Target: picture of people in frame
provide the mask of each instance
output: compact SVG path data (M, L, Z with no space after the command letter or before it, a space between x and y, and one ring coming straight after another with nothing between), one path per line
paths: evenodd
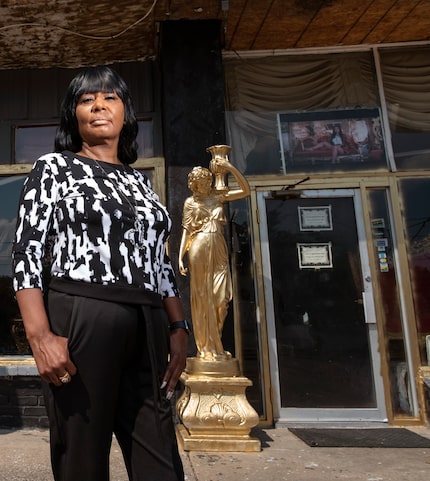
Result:
M354 170L367 170L386 166L386 159L379 110L375 109L355 109L339 111L288 113L278 115L280 138L281 156L286 171L305 169L316 170L331 169Z

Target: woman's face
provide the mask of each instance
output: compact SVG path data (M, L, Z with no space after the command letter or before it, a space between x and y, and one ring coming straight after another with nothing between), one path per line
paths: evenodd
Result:
M80 135L84 143L91 145L98 145L108 140L113 140L118 139L123 127L125 116L124 105L118 94L111 92L98 92L94 93L83 94L78 100L76 107L76 116Z

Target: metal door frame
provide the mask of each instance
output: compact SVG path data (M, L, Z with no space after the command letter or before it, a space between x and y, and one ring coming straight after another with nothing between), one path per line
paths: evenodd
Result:
M363 302L365 321L368 326L369 344L376 398L376 408L347 408L343 409L317 408L281 408L277 347L270 257L265 200L271 195L269 191L257 191L257 203L260 214L260 239L266 313L272 398L274 418L276 424L300 422L340 422L345 423L366 422L387 422L384 386L381 371L381 363L378 345L378 338L375 309L368 252L364 224L363 213L359 189L315 189L302 191L301 196L305 198L315 198L348 197L353 199L354 205L361 267L364 285Z

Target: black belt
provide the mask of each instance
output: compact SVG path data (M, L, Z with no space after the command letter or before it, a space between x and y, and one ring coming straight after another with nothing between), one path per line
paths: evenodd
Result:
M107 301L141 305L148 305L152 307L159 308L163 307L161 295L157 293L140 288L134 287L111 285L105 285L67 279L54 277L50 281L49 288L64 293L103 300Z

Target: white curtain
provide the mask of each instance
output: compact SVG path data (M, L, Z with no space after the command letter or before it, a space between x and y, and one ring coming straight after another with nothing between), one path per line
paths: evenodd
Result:
M230 137L229 141L233 148L232 159L240 169L244 169L246 156L254 146L258 137L272 137L276 142L277 136L277 112L303 111L374 106L378 105L376 85L372 57L368 51L363 53L291 56L273 56L255 59L228 58L224 60L226 85L227 124Z
M430 47L406 49L392 51L384 49L380 52L382 76L390 123L392 130L405 129L418 132L425 132L430 131Z

